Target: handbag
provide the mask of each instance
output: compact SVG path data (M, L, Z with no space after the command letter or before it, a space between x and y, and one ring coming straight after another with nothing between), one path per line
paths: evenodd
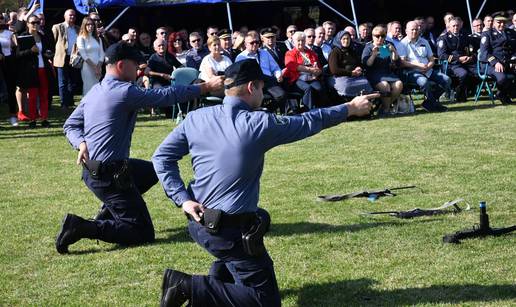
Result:
M77 69L81 69L83 65L84 61L78 50L77 44L75 43L72 49L72 51L70 57L70 61L69 63L71 67Z

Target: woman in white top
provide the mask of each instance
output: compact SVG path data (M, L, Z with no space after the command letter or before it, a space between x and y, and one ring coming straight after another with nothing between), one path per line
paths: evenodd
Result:
M91 18L85 17L82 22L78 38L77 39L77 47L80 54L84 61L81 71L81 75L83 82L83 97L100 79L102 70L102 66L104 58L104 53L102 43L97 34L97 31L95 23Z
M17 115L22 119L27 117L17 107L17 103L15 95L16 90L17 70L15 60L16 62L14 51L15 47L15 38L12 32L8 30L8 26L6 21L4 15L0 14L0 46L2 51L0 57L0 69L4 75L7 91L7 100L9 108L10 120L11 125L16 126L18 125L17 119Z
M210 53L204 57L201 63L200 67L200 71L199 78L205 81L215 76L219 75L223 75L226 68L232 64L231 59L221 53L220 40L216 35L213 35L208 38L207 43ZM223 90L219 90L221 91L214 93L209 93L214 96L224 97Z

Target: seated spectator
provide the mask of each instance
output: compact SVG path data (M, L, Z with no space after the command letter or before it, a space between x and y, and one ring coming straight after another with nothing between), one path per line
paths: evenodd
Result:
M375 26L372 31L372 42L367 43L362 54L362 62L366 68L366 76L370 84L382 94L382 105L379 111L379 115L386 115L390 113L390 107L399 97L403 88L403 84L399 78L394 72L399 63L399 56L393 44L387 43L385 39L386 35L386 29L380 26Z
M28 116L30 119L29 128L36 128L37 110L37 103L39 97L39 116L42 127L49 127L48 116L48 79L47 74L51 69L49 60L53 55L50 41L42 34L38 32L39 20L37 16L33 15L27 19L27 32L22 32L18 38L19 43L17 49L16 55L18 59L18 69L19 71L17 84L21 90L22 94L28 92L29 101ZM30 37L36 42L31 48L25 49L21 49L21 36Z
M475 54L476 54L480 46L480 42L482 33L482 29L483 25L482 20L483 19L477 18L472 21L472 33L468 35L470 42L470 43L473 48L474 55Z
M131 46L134 46L136 42L132 39L132 35L127 33L125 33L124 35L123 33L121 40L127 44Z
M101 41L97 35L95 24L90 17L85 17L82 22L77 41L77 49L84 61L81 70L81 75L83 83L83 96L85 96L92 87L99 82L102 74L102 65L104 61L104 50Z
M155 52L149 59L148 63L148 67L150 70L148 73L150 77L150 81L153 88L158 88L170 85L171 75L172 71L177 68L182 67L181 63L177 60L175 56L171 54L166 51L166 45L165 40L160 38L155 40L153 44Z
M486 15L484 18L483 22L484 26L482 31L485 32L493 28L493 17L490 15Z
M292 50L294 48L294 44L292 39L292 35L297 31L297 27L294 25L289 25L286 30L286 34L285 32L287 39L282 43L284 43L288 50Z
M450 76L455 77L458 81L458 85L455 90L456 92L456 102L465 102L467 99L467 85L472 83L477 74L476 67L476 57L470 49L470 40L465 34L461 33L461 23L458 17L453 17L449 23L447 34L442 36L437 43L438 50L438 58L442 61L447 61L448 65L447 68Z
M304 30L304 32L306 39L306 48L307 48L313 51L317 54L318 58L320 61L322 66L324 67L328 63L326 57L324 56L322 48L316 45L315 44L315 30L312 28L308 28Z
M226 68L232 64L232 61L226 56L221 53L220 43L220 39L215 35L211 35L208 39L207 43L210 53L203 58L200 66L200 70L199 79L206 81L213 77L223 75Z
M167 41L168 33L167 29L164 27L158 27L156 30L155 36L155 40L158 39L165 39L163 40Z
M388 30L387 36L385 40L393 44L398 52L399 52L400 48L403 48L403 46L400 47L401 43L401 40L403 37L401 29L401 23L398 21L393 21L388 24L387 30Z
M136 45L137 47L141 52L147 61L154 52L153 48L151 42L152 44L151 38L149 34L145 32L142 32L139 36L138 44Z
M361 94L361 92L369 93L373 90L364 75L364 71L362 67L360 55L353 44L350 33L343 31L337 33L334 39L334 47L330 54L329 61L329 68L330 72L333 77L330 82L340 96L353 97Z
M494 16L494 21L493 28L483 33L480 46L478 58L482 65L482 70L487 64L487 74L495 79L497 84L497 98L504 104L512 104L511 95L511 91L514 91L514 85L512 82L516 76L516 67L511 61L516 58L516 35L513 30L504 28L508 20L503 13Z
M334 22L330 21L324 21L322 25L325 31L325 38L324 42L329 45L331 46L333 45L333 41L336 31L336 25Z
M255 31L250 31L246 36L245 41L246 49L236 57L236 61L241 61L247 59L253 59L257 61L261 68L264 75L264 91L270 95L274 99L274 104L270 109L274 109L278 108L283 109L284 103L285 92L280 85L283 80L282 75L282 70L269 52L264 49L259 49L259 34ZM268 31L263 33L267 35Z
M199 70L200 65L202 60L209 52L208 48L203 47L203 41L201 35L197 32L192 32L189 36L189 40L191 48L187 51L186 58L186 66L194 68Z
M174 32L169 35L168 40L168 51L169 53L174 55L180 63L184 66L186 66L186 58L187 52L186 41L179 32Z
M451 79L443 73L433 69L434 63L434 57L429 44L425 39L420 37L419 29L416 22L412 21L407 23L406 30L407 36L401 41L404 48L403 52L399 52L402 62L402 66L406 68L405 71L407 75L407 81L413 83L417 84L424 93L426 98L422 105L426 110L442 112L448 109L439 102L439 98L444 92L449 90L451 85ZM429 81L434 83L438 86L433 86Z
M305 45L306 39L303 32L298 31L293 34L292 39L293 37L294 48L285 54L285 69L283 75L291 85L294 85L304 93L302 99L302 103L305 108L312 109L316 107L315 95L322 91L322 86L319 80L322 73L322 68L315 52L306 48Z
M288 50L284 44L277 44L276 40L277 36L273 28L269 27L261 30L260 35L262 42L262 49L268 52L281 69L285 68L284 58L285 60L285 54Z
M120 30L119 29L115 27L111 27L107 32L106 34L106 38L109 44L110 45L118 42L121 38Z
M516 14L515 12L512 16L512 24L508 27L511 29L516 30Z
M352 40L352 44L351 42L353 48L356 52L357 54L361 55L365 46L365 44L360 42L357 37L356 33L355 28L351 26L347 26L344 30L344 31L349 33ZM334 45L340 45L340 41L336 41Z
M236 57L240 51L237 51L232 48L231 33L231 31L227 29L223 29L219 31L218 30L217 35L220 39L221 51L224 55L231 59L232 62L234 62L236 58Z
M315 36L314 45L319 46L317 47L322 47L323 42L324 44L325 36L325 31L323 27L321 26L319 26L315 28Z
M364 45L372 40L371 33L371 29L370 29L368 24L367 23L363 23L359 25L359 36L357 39L357 41Z

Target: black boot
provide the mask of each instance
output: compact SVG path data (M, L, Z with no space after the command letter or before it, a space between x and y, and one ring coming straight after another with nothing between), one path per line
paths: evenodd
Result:
M160 306L163 307L179 307L183 305L191 296L191 292L192 276L181 272L170 269L166 269L164 273L163 279L162 290L162 294Z
M68 246L78 241L83 238L89 238L94 239L98 237L97 231L97 227L95 223L91 221L86 220L78 216L71 214L66 214L63 220L61 229L57 236L56 241L56 250L61 254L68 253Z

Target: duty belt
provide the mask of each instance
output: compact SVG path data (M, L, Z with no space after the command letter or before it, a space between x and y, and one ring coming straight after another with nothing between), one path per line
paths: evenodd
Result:
M89 172L92 177L96 179L104 177L110 177L119 172L122 168L127 167L128 163L127 159L122 160L117 160L104 162L96 160L88 160L87 162L83 163L83 167Z
M257 217L256 213L228 214L220 210L205 208L204 214L202 215L200 223L208 228L233 227L240 227L249 225L255 222ZM193 222L193 218L185 212L186 217Z

